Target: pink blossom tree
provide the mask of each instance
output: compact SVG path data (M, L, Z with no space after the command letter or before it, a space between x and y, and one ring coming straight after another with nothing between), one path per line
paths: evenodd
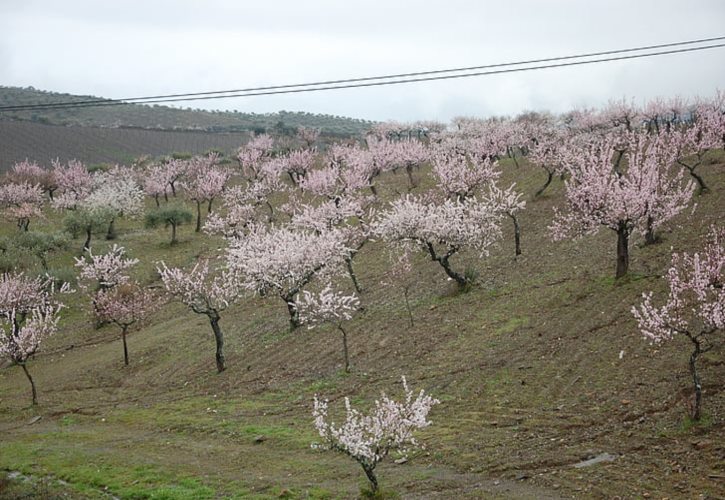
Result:
M93 179L91 174L82 162L75 160L70 160L65 166L58 160L52 161L52 172L58 187L59 194L55 196L52 203L55 208L60 209L75 209L91 192L93 184Z
M44 199L42 191L39 185L31 185L27 183L18 184L12 183L0 185L0 206L3 210L4 216L11 220L15 221L18 228L24 231L28 231L31 219L42 217L42 210Z
M515 255L521 255L521 230L520 223L518 219L518 212L525 208L526 202L521 199L522 193L515 191L515 183L505 190L501 189L493 182L489 187L489 198L498 211L511 219L514 227Z
M36 185L40 186L43 192L48 194L49 198L53 200L53 194L58 187L52 171L42 167L35 162L31 162L27 160L16 163L6 175L11 182L18 184L26 183L30 185Z
M489 158L478 160L457 147L456 141L449 141L440 144L431 151L432 170L437 182L437 186L442 190L449 199L461 201L472 196L478 191L497 178L501 173L495 169L496 163Z
M262 134L254 137L245 145L238 150L237 158L239 162L245 177L250 180L257 178L265 161L272 157L272 151L274 143L274 139L270 136L266 134Z
M142 287L137 283L125 283L110 289L101 289L97 291L93 299L97 318L103 322L116 324L121 330L124 355L124 365L129 366L129 357L126 337L130 327L143 321L159 307L160 303L159 296L150 289Z
M477 251L482 256L487 254L489 246L501 237L500 220L500 212L491 200L471 198L462 201L447 199L442 203L427 201L408 195L393 202L389 209L381 213L374 226L374 233L384 240L396 244L400 250L406 252L416 249L424 251L430 256L431 260L440 264L448 276L463 289L472 283L472 278L453 269L449 260L462 249L467 248Z
M184 187L188 197L196 203L197 211L196 232L201 232L201 203L207 203L207 213L211 213L213 200L217 197L222 194L231 176L230 172L224 168L215 166L217 159L217 155L212 155L205 157L195 157L190 163L187 172L187 180Z
M123 284L129 283L130 277L127 272L139 263L138 259L126 257L126 251L124 247L114 244L112 248L105 254L95 254L89 249L86 255L75 259L75 266L80 269L79 276L79 285L82 289L87 291L108 290Z
M375 471L376 466L394 450L404 453L421 446L413 435L415 431L428 427L431 423L427 418L432 407L441 402L426 394L422 389L416 397L409 388L405 377L401 377L405 396L404 402L397 402L383 393L380 400L376 400L374 409L368 416L352 408L349 398L345 397L346 418L344 423L338 426L328 418L328 401L319 399L315 394L313 410L314 424L324 443L312 445L316 448L333 450L347 455L360 464L366 475L373 495L378 493L379 486Z
M694 402L691 415L693 420L699 420L701 416L702 387L697 368L697 361L702 354L712 349L715 344L712 339L713 335L725 330L725 230L712 227L708 236L708 240L702 252L691 253L672 254L672 265L665 276L669 286L669 295L664 304L658 307L653 304L653 292L644 293L642 305L631 308L642 334L652 342L658 344L678 336L686 337L694 348L689 359L689 366L694 388Z
M124 217L137 218L143 214L144 208L144 193L137 181L133 171L129 168L116 165L107 172L99 172L93 176L93 183L91 191L79 205L89 211L103 211L110 219L105 239L114 239L116 235L114 225L117 218Z
M35 383L26 366L29 358L35 354L43 341L57 331L60 310L64 306L54 299L54 290L51 279L38 278L30 278L21 273L3 274L0 283L0 356L7 358L12 363L21 366L31 386L32 394L32 404L37 406L37 393ZM61 291L68 291L66 286Z
M311 329L319 325L327 323L332 324L342 333L345 372L349 373L350 369L347 334L342 325L343 321L348 321L352 319L353 315L360 307L359 299L353 294L349 295L333 290L331 285L327 285L320 293L314 294L306 290L297 296L294 305L298 313L301 324L305 324Z
M697 119L694 123L686 127L673 130L666 137L677 152L677 163L687 171L697 181L699 194L706 193L709 189L700 173L695 170L702 164L705 155L708 151L722 146L721 138L725 132L725 121L711 121L704 119Z
M315 128L303 127L299 127L297 130L297 138L304 143L305 146L310 150L314 144L318 139L320 135L320 129Z
M245 289L264 296L271 294L277 294L286 304L290 317L290 328L293 330L300 326L299 314L294 304L294 299L313 278L321 275L329 277L340 272L346 255L351 251L345 245L345 235L340 231L335 229L318 233L296 230L288 228L266 227L257 225L252 227L246 236L232 240L228 252L229 268L242 277L242 284Z
M216 351L215 355L217 371L221 373L226 368L223 348L224 344L224 337L220 325L221 315L228 307L241 298L241 290L240 283L235 274L227 269L221 269L215 275L210 272L208 260L197 263L190 271L185 271L179 268L169 268L162 261L158 270L167 292L172 297L181 302L195 313L205 315L209 319L216 343Z
M631 142L626 148L626 169L619 165L617 148L620 139L610 136L591 143L577 154L570 154L567 169L571 176L566 182L567 212L562 213L555 209L555 218L550 228L553 238L559 241L571 235L594 234L602 227L609 228L617 233L617 256L616 277L620 278L627 274L629 262L629 240L634 230L644 233L648 224L655 227L674 217L686 207L693 194L694 186L670 171L673 160L672 149L661 140L651 140L638 134L630 138Z

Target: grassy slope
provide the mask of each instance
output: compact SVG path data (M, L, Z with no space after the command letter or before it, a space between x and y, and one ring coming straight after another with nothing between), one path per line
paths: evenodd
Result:
M563 203L561 182L555 182L547 196L530 203L522 215L524 256L514 261L511 227L501 245L485 260L469 254L454 259L460 269L470 264L480 271L480 284L467 294L456 295L441 269L421 257L414 262L417 282L411 295L416 324L408 327L401 290L383 283L390 264L380 243L366 245L356 262L367 310L349 325L352 374L342 374L340 340L333 330L325 328L288 333L286 309L278 299L247 298L223 316L229 369L219 376L214 372L212 335L207 322L176 304L168 305L146 327L130 336L131 366L124 369L118 331L110 326L95 331L81 311L70 311L61 332L48 342L31 366L39 386L40 408L30 409L27 381L16 366L0 370L0 468L65 479L70 494L104 498L106 490L121 498L308 497L350 498L363 483L361 468L345 457L309 449L315 439L310 413L312 395L321 393L339 410L342 396L350 395L355 404L369 405L382 389L398 394L400 374L443 401L431 414L434 425L420 435L428 450L414 454L406 465L383 464L378 471L382 486L408 497L462 498L467 497L535 498L623 496L686 497L725 495L723 453L725 410L722 345L702 359L706 420L699 426L687 425L685 402L690 385L687 370L688 345L680 339L654 350L637 332L629 310L645 289L664 290L661 276L668 263L670 249L696 250L710 223L723 221L725 174L722 156L702 169L714 192L697 200L698 208L667 225L660 245L632 248L631 279L613 283L615 236L609 232L571 242L551 243L546 231L554 207ZM175 264L190 264L199 254L215 254L221 242L193 234L183 227L181 244L169 250L166 233L141 230L138 223L123 222L119 242L145 261L138 275L151 280L152 261L163 258ZM505 178L530 195L544 178L539 170L505 164ZM619 455L615 462L575 470L571 464L600 451ZM402 174L383 179L384 193L405 188ZM71 255L63 255L56 264L69 264ZM28 425L36 413L44 418Z

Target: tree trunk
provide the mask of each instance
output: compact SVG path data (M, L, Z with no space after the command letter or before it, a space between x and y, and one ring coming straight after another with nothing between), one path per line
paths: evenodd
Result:
M695 348L690 357L689 362L689 366L693 381L695 392L695 398L694 405L692 409L691 418L696 421L699 421L701 417L701 410L702 388L696 365L697 360L701 353L701 346L699 340L694 337L689 337L695 346Z
M701 162L699 161L693 165L689 165L682 161L678 160L678 163L686 168L690 174L696 181L698 185L697 194L701 195L709 191L709 187L705 184L704 180L695 170Z
M629 231L624 223L620 223L617 233L618 238L617 241L617 256L616 277L617 279L621 278L627 274L629 262L628 245Z
M115 219L111 219L107 232L106 236L106 240L112 240L116 238L115 227Z
M553 171L551 171L547 170L547 179L544 185L535 193L534 198L535 198L539 197L550 184L552 182L553 178Z
M177 243L177 238L176 234L177 224L175 223L171 223L172 231L171 241L171 245L173 245Z
M409 182L409 189L411 190L417 187L418 184L413 175L413 166L411 165L406 165L405 169Z
M212 211L213 198L208 200L207 210L207 214L210 214Z
M124 358L124 362L125 366L129 366L129 358L127 344L126 338L127 330L128 326L122 326L122 338L123 342Z
M86 230L86 239L83 246L81 254L82 253L90 248L91 239L92 235L92 228L88 227Z
M169 199L168 201L168 194L165 190L164 194L164 198L166 203L168 203Z
M342 332L343 348L344 354L345 372L348 373L350 372L349 355L348 351L347 336L345 331L339 323L337 328Z
M515 255L517 256L521 255L521 247L520 242L521 234L520 225L518 220L515 214L509 214L509 215L513 221L514 226L515 244Z
M372 183L371 183L369 187L370 190L374 197L375 195L376 199L378 195L376 186Z
M651 245L657 243L657 237L653 225L653 218L649 215L646 222L645 241L645 245Z
M355 289L357 293L362 293L362 290L357 279L355 272L353 267L352 256L346 256L344 260L346 264L348 272L350 276L353 283Z
M155 194L157 195L154 195L154 198L157 208L160 208L159 194Z
M369 467L363 465L363 468L368 479L370 483L371 493L376 494L379 488L378 482L374 472L374 468Z
M26 367L25 362L19 364L22 368L31 385L32 393L32 404L33 406L37 405L37 398L36 385L35 387L34 381Z
M210 319L211 326L214 333L216 345L216 354L215 354L218 373L220 373L225 370L225 360L223 352L223 348L224 344L223 334L218 323L220 318L217 316L211 316Z
M197 214L196 227L195 232L200 232L201 230L201 202L197 200L196 204L197 208Z
M298 312L295 306L294 302L291 297L286 296L281 298L285 300L290 316L290 331L294 331L296 329L301 325Z
M441 265L448 276L456 281L460 288L464 288L469 283L467 279L463 276L453 270L450 266L449 259L451 255L450 253L443 256L438 256L432 244L426 243L428 250L432 260L437 262Z

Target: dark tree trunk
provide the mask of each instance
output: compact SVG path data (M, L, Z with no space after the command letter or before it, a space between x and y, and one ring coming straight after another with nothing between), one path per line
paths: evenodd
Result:
M701 160L692 165L687 164L684 161L678 160L679 164L687 169L690 174L696 181L698 185L697 192L699 196L709 191L709 187L705 184L704 179L694 170L701 164Z
M34 381L26 367L25 362L19 364L22 368L31 385L32 395L32 405L37 405L37 396L36 387L34 383Z
M517 256L521 255L521 246L520 241L521 235L521 231L519 222L515 214L509 214L512 220L514 225L515 247L515 255Z
M291 296L285 296L281 298L286 301L285 302L287 306L290 317L290 331L294 331L296 329L301 325L298 312L296 308L293 300Z
M646 222L645 241L645 245L651 245L657 243L658 240L653 226L653 220L651 216L648 216Z
M626 275L628 271L629 259L628 249L629 231L624 223L620 223L617 233L617 254L616 277L618 279Z
M210 214L212 211L213 198L208 200L207 210L207 214Z
M86 227L86 239L83 246L81 253L88 250L90 247L91 240L92 234L92 228L88 227L87 229Z
M174 182L171 182L170 185L172 192L173 197L176 197L177 193L176 194L175 184Z
M129 366L129 358L127 344L126 336L128 327L126 326L122 326L122 336L124 355L124 362L125 366Z
M702 387L696 365L697 360L702 352L700 341L695 337L690 337L690 340L694 343L695 348L690 357L689 364L690 371L693 381L695 393L694 394L695 398L692 410L691 418L696 421L700 421L701 415Z
M168 194L165 190L164 194L164 198L166 203L168 203L169 199L168 201Z
M200 232L201 230L201 202L197 200L196 204L197 208L197 216L195 232Z
M378 194L376 186L372 183L371 183L369 187L370 190L374 197L375 196L377 199Z
M348 373L350 372L349 355L348 351L347 336L345 331L339 323L337 328L342 332L343 348L344 356L345 372Z
M218 322L220 318L217 316L210 316L210 321L212 329L214 333L216 345L216 352L215 356L218 373L220 373L225 370L225 360L223 352L224 341L222 332Z
M405 170L408 178L409 184L409 189L411 190L417 187L418 183L416 179L414 178L413 173L413 166L411 165L406 165Z
M171 223L172 231L171 241L171 245L173 245L177 243L177 238L176 234L177 224L175 223Z
M159 194L155 194L157 195L154 195L154 198L157 208L160 208Z
M357 279L353 266L352 256L346 256L344 260L346 264L348 272L350 276L353 283L355 289L358 293L362 293L362 290Z
M115 227L115 219L112 219L109 224L106 236L106 240L113 240L116 238Z
M368 479L370 483L371 493L375 494L378 492L379 488L378 482L374 472L374 468L362 465Z
M551 171L547 170L547 179L544 185L536 192L534 196L535 198L540 196L550 184L552 182L553 178L553 171Z
M434 248L432 244L426 243L427 247L432 260L437 262L441 265L448 276L456 281L459 287L462 288L469 284L469 280L462 275L454 271L450 266L449 259L452 254L452 252L442 256L437 255Z

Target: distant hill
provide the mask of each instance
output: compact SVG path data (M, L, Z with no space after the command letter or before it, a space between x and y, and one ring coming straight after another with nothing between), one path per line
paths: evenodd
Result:
M299 126L319 128L324 135L343 136L357 135L368 129L374 123L370 121L330 115L283 111L263 114L222 111L210 111L187 108L183 109L159 105L126 104L121 105L78 108L54 109L0 112L0 121L29 121L48 125L83 126L110 128L136 128L160 130L190 130L210 132L241 132L250 131L280 133L291 133ZM0 86L0 106L32 104L46 104L103 99L95 96L66 94L39 90L32 87L23 88Z
M155 157L180 153L200 154L213 149L229 154L244 144L249 139L249 132L215 132L172 130L150 130L134 128L112 128L46 125L37 123L0 121L0 172L8 170L14 163L27 159L49 166L52 159L57 158L64 162L73 159L77 159L89 165L104 163L114 163L129 164L143 154Z

